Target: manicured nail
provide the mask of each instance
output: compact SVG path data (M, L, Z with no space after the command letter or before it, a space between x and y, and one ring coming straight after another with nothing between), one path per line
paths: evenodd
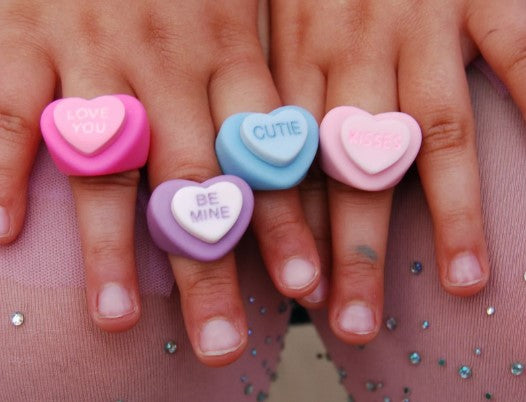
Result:
M289 289L301 289L309 285L315 278L316 274L316 270L312 263L306 260L299 258L293 258L286 263L283 268L281 274L282 284Z
M200 348L203 354L207 356L218 356L223 355L238 349L241 343L241 337L239 333L229 321L221 318L209 320L202 328L200 338Z
M327 296L328 286L328 282L325 276L322 276L318 285L313 292L308 295L309 296L304 297L304 300L310 303L315 304L320 303L325 300Z
M375 320L373 311L361 302L353 302L346 307L340 314L339 321L340 328L344 331L360 335L368 334L374 331L375 327Z
M482 271L478 259L471 253L464 253L455 257L450 264L449 271L449 281L456 286L469 286L477 283L481 281L483 277Z
M100 292L98 296L98 311L101 316L105 318L120 318L133 312L134 307L127 290L117 283L111 283L105 285Z
M4 207L0 207L0 236L4 236L8 234L10 230L10 220L9 215L7 211Z

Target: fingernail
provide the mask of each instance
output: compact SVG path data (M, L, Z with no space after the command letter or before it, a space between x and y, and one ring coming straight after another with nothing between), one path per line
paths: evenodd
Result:
M10 230L10 220L8 212L6 208L2 207L0 207L0 236L4 236L8 234Z
M241 337L239 333L229 321L221 318L209 320L202 328L200 338L200 348L204 355L211 356L218 356L223 355L238 349L241 343Z
M328 286L328 282L325 276L321 276L320 282L313 292L308 295L309 296L304 297L304 300L310 303L315 304L320 303L325 300L327 296Z
M481 268L478 259L471 253L464 253L455 257L450 264L449 271L449 280L453 285L460 286L467 286L472 285L481 281L483 276Z
M375 320L373 311L361 302L353 302L346 307L340 314L339 321L340 328L344 331L360 335L368 334L374 331L375 327Z
M289 289L301 289L309 285L314 279L316 275L316 269L309 261L299 258L293 258L286 263L283 268L281 274L282 283Z
M133 304L130 298L128 291L120 285L116 283L111 283L105 285L98 295L98 311L101 316L105 318L119 318L132 313L134 309Z

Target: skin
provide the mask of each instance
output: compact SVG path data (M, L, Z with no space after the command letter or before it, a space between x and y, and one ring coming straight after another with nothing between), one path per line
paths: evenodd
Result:
M27 202L27 182L40 141L39 120L43 108L56 97L78 97L91 98L107 94L125 93L136 96L146 107L151 125L152 142L148 165L148 178L152 189L165 180L180 178L201 182L220 173L214 152L215 135L224 119L235 113L249 111L268 112L282 105L258 39L257 18L258 4L256 0L231 0L219 3L214 0L85 1L59 0L52 3L39 0L3 0L0 4L0 173L0 205L9 218L8 231L0 239L1 245L14 241L22 229ZM133 171L102 177L71 177L70 181L75 200L85 265L88 310L96 325L107 331L121 331L131 328L139 318L141 309L135 268L133 228L139 171ZM227 364L238 358L247 344L247 326L236 275L235 258L230 254L214 263L201 263L170 255L170 260L181 296L181 304L187 331L197 356L205 364L214 366ZM314 239L305 221L298 190L257 194L253 226L270 275L281 292L288 297L303 297L312 292L320 280L320 263ZM229 348L210 353L202 349L201 333L205 323L218 318L228 320L239 336L239 342ZM128 313L117 317L104 316L98 309L99 292L109 284L119 284L131 298L132 308ZM308 283L292 288L283 283L282 272L284 264L294 258L301 258L313 266L313 275Z
M433 220L438 274L445 291L455 295L470 296L482 290L489 279L489 265L483 228L474 123L464 67L480 52L508 88L521 110L526 113L526 5L523 1L453 0L437 1L331 0L321 3L314 0L271 0L271 55L273 75L284 104L299 104L310 110L320 122L327 111L341 105L357 106L374 114L398 110L412 115L420 124L423 134L423 144L416 162ZM326 241L318 241L324 277L330 277L329 316L331 327L338 337L349 343L362 344L371 340L381 328L383 296L383 271L392 194L392 190L371 193L354 189L318 174L312 174L315 183L304 184L305 211L325 211L330 225L320 225L320 218L310 222L317 239L332 239L331 245ZM340 322L345 307L354 303L370 307L375 325L368 334L344 330ZM481 272L478 278L460 283L450 273L455 260L465 267L467 258L478 263ZM329 252L321 247L332 247Z

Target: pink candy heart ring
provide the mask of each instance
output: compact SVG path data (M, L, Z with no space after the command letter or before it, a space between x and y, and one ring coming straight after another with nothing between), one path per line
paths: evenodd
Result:
M146 112L142 104L136 98L126 95L109 95L88 100L80 98L67 98L54 101L46 107L41 117L41 130L49 151L59 170L68 175L85 176L94 176L112 174L135 169L144 166L148 156L150 140L150 131Z
M344 106L330 110L321 123L320 132L321 167L330 177L356 188L369 191L378 191L392 187L398 183L415 159L420 148L422 137L419 125L412 117L404 113L394 112L372 115L356 107Z

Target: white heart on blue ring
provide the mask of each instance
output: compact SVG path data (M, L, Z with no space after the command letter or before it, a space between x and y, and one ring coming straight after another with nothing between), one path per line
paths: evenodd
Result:
M255 113L251 114L245 118L240 128L240 135L243 142L248 149L259 158L275 166L287 166L294 160L304 147L308 134L308 124L303 114L296 110L289 109L282 111L275 115L271 115L260 113Z

